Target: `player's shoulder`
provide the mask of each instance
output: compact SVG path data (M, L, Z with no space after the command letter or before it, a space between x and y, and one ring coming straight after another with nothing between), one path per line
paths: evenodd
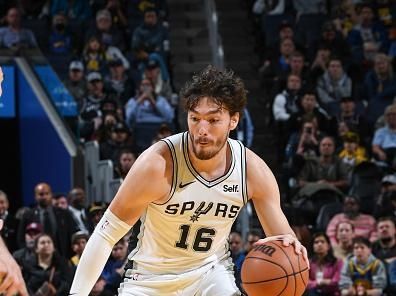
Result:
M142 153L135 162L136 168L140 170L144 169L146 171L150 173L154 173L158 172L160 174L172 164L172 158L171 153L166 143L162 141L159 141L151 146Z
M244 148L246 149L246 159L247 169L249 170L260 169L268 169L268 167L263 159L260 157L254 152L248 148Z

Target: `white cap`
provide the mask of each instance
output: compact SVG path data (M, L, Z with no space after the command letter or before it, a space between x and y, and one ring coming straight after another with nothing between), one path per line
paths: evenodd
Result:
M82 62L80 61L72 61L69 66L69 70L77 70L84 71L84 66Z
M90 82L96 80L102 80L102 75L98 72L90 72L87 76L87 81Z
M382 183L387 183L396 184L396 175L394 174L389 174L391 175L387 175L382 178Z

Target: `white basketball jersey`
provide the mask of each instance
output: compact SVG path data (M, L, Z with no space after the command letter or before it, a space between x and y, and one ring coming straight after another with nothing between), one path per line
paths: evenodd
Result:
M171 136L163 140L168 146L171 152L173 161L173 180L169 198L164 204L151 203L141 218L142 225L140 231L137 247L129 254L129 259L133 261L134 269L140 269L156 274L177 274L192 270L211 263L215 263L228 257L229 253L228 237L233 223L242 207L247 201L246 174L246 158L244 146L238 141L230 139L228 141L232 156L230 168L224 175L214 180L209 181L202 177L193 167L188 157L188 132Z

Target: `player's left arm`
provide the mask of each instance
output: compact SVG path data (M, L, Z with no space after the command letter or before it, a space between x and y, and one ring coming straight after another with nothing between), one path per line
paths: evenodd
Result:
M285 246L294 245L297 254L302 253L308 265L307 250L299 241L289 224L281 208L280 201L280 194L277 182L272 172L265 162L254 153L247 148L247 182L249 199L253 201L258 217L267 237L258 241L257 243L264 243L273 240L282 240Z

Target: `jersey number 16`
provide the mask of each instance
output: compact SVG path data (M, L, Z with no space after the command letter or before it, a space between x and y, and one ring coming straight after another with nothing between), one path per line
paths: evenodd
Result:
M193 244L192 249L197 252L206 252L210 250L216 231L214 230L215 229L202 227L197 230L196 233ZM178 242L176 242L176 247L184 249L187 249L189 245L188 244L187 242L191 226L191 225L182 224L179 228L181 232L180 238Z

